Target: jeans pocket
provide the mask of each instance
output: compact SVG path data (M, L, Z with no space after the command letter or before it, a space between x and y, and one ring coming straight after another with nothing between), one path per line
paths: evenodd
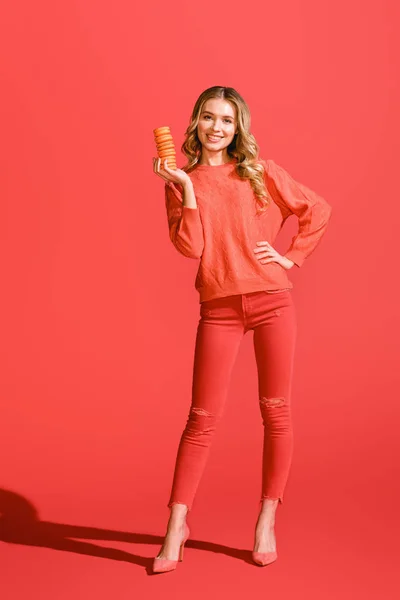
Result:
M236 305L238 300L237 301L238 296L226 296L224 297L220 297L205 301L201 302L200 315L203 317L211 316L217 319L228 319L235 315L237 311Z

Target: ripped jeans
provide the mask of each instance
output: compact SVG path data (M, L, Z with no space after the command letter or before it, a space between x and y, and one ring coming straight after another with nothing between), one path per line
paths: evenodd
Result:
M290 290L281 290L274 293L263 291L230 296L205 301L200 304L200 318L197 331L194 361L192 389L192 400L186 424L179 443L171 492L168 507L176 503L185 504L191 510L193 500L205 467L217 424L222 415L228 391L232 371L242 338L247 331L254 330L253 340L258 376L258 399L264 431L262 466L261 503L264 498L278 499L283 503L283 494L292 460L293 438L290 397L297 326L295 309Z

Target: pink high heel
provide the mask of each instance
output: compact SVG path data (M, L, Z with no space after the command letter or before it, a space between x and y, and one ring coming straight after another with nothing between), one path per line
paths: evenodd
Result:
M276 551L272 552L257 552L253 551L252 554L253 561L257 564L262 565L260 566L265 566L273 562L277 559L277 553Z
M153 562L153 572L157 573L170 571L176 569L178 561L182 561L183 559L184 545L190 535L190 531L186 522L185 525L185 534L179 549L179 556L178 560L174 560L154 557Z
M265 566L277 560L277 551L263 552L257 552L253 550L252 553L252 558L255 563L262 566Z

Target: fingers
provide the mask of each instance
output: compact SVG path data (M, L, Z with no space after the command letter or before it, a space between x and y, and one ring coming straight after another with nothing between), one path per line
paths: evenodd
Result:
M258 259L261 263L272 262L276 261L276 260L275 256L271 256L271 254L262 254L261 256L257 256L257 261Z
M170 179L168 179L165 175L160 172L161 164L161 159L159 158L154 158L153 156L153 171L160 177L165 181L168 183L170 183Z
M153 162L154 172L157 172L155 173L160 174L160 169L162 169L161 163L161 159L159 158L153 158Z
M258 247L253 249L254 252L257 253L265 252L266 250L271 251L273 251L274 250L270 244L266 241L261 241L256 243Z
M257 256L256 255L257 260L261 263L264 264L272 262L277 262L277 258L276 255L270 252L265 252L261 254Z
M258 247L253 250L256 255L257 260L264 264L271 262L276 262L277 253L275 249L270 245L268 241L260 241L256 243Z
M265 264L271 263L273 262L277 263L278 262L277 260L272 258L273 259L270 259L260 260L260 263Z
M158 157L159 158L154 158L153 156L153 165L156 167L155 170L157 172L161 169L165 170L166 172L171 173L171 169L169 167L167 162L167 158L164 159L162 165L162 159Z
M267 257L268 256L274 256L274 253L270 251L264 251L261 253L257 253L257 256L256 256L258 259Z

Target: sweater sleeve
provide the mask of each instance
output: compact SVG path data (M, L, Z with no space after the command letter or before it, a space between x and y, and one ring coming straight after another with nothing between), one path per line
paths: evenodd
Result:
M204 242L203 229L199 211L199 208L190 208L183 205L183 200L182 191L178 187L179 184L169 183L165 183L165 199L170 238L176 249L183 255L190 258L200 258L204 248Z
M295 214L298 218L299 224L298 234L292 238L291 244L284 256L292 261L299 267L301 267L305 259L314 251L325 232L332 212L332 208L324 199L304 185L296 181L280 166L270 159L265 161L267 173L273 180L276 189L283 203L291 214Z

